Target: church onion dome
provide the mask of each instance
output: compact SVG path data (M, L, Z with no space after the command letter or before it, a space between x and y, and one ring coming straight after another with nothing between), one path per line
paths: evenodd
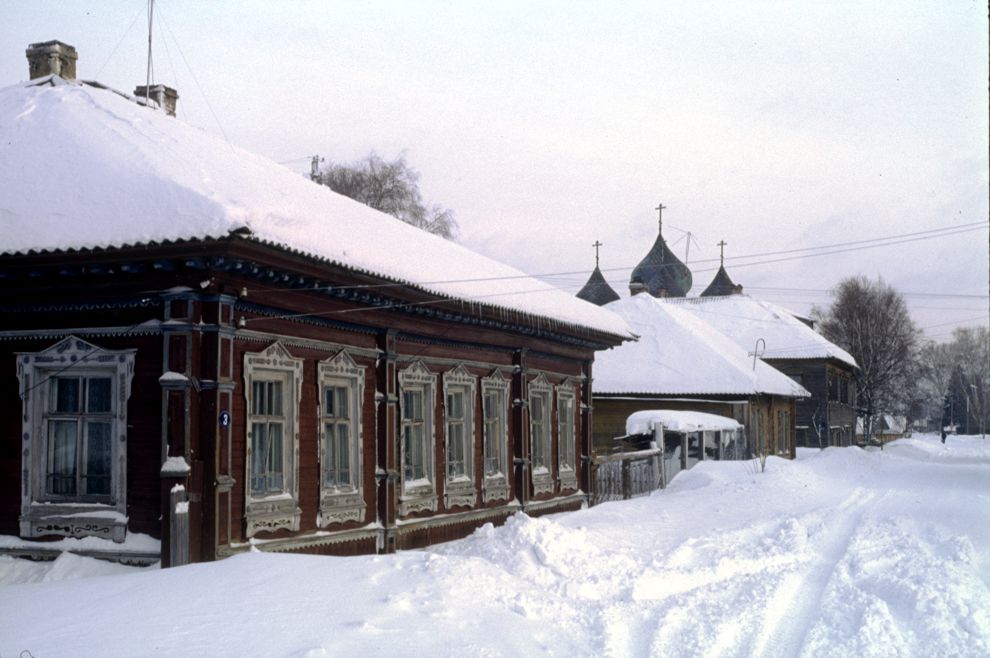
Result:
M704 291L699 295L702 297L723 296L742 293L742 286L735 284L731 279L725 269L721 264L719 269L712 281Z
M608 284L597 265L586 283L576 295L579 298L599 306L603 306L621 298L609 284Z
M655 297L685 297L692 284L692 275L687 266L674 255L667 245L660 232L650 251L635 268L630 277L630 292L634 295L641 292L647 292Z

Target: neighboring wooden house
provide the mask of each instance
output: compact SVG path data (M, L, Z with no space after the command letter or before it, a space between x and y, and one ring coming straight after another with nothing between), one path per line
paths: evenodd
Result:
M622 319L462 247L401 223L113 91L59 77L40 64L31 82L0 90L0 169L3 236L0 245L0 364L0 399L9 411L0 425L0 534L22 537L18 553L44 557L48 539L98 536L112 540L96 551L137 562L161 559L164 565L219 558L248 549L344 554L394 551L457 538L521 509L531 514L580 508L590 484L592 365L596 353L631 338ZM161 555L153 549L132 549L136 535L161 540ZM55 41L44 47L68 53Z
M812 394L797 404L797 442L799 446L816 447L831 445L848 445L852 443L856 420L855 393L855 374L857 364L851 355L816 332L811 323L778 306L737 292L671 301L701 319L732 339L751 354L757 354L768 364L791 377ZM727 275L716 290L723 293L733 285ZM718 274L712 286L718 282Z
M906 417L889 414L879 414L874 417L872 432L872 441L883 443L911 436L911 430ZM862 444L866 441L863 423L863 417L857 419L856 428L856 442Z
M750 448L764 449L771 454L794 456L795 404L809 394L803 387L762 361L749 355L733 341L675 303L647 295L638 295L605 306L626 320L639 339L598 355L595 368L594 393L594 446L599 455L610 451L615 438L626 434L626 420L633 412L656 409L698 411L732 418L745 426Z

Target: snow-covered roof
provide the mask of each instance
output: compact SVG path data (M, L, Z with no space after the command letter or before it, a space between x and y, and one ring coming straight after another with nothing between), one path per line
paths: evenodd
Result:
M666 430L681 432L735 430L741 428L741 424L731 418L714 414L691 411L669 410L644 410L635 412L628 417L626 423L626 434L647 434L652 432L654 427L659 423Z
M762 357L769 359L805 359L832 358L855 367L857 362L849 353L834 344L782 307L757 299L745 294L734 294L723 296L683 299L669 299L665 302L691 312L734 340L739 346L751 352L756 348L757 341L762 338L765 343L765 350L760 346Z
M111 89L49 76L0 90L0 254L108 248L179 241L223 238L235 232L248 238L456 299L519 312L561 324L630 337L630 330L620 317L453 242L432 235L331 191L265 158L232 145Z
M611 303L605 307L624 318L641 339L597 354L594 367L594 385L596 393L611 394L710 394L751 395L764 393L783 396L804 397L810 394L795 381L758 359L754 359L735 342L689 312L645 293Z

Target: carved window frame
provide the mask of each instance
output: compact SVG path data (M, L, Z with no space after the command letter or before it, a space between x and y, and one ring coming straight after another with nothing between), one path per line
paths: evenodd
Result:
M485 503L494 500L508 500L510 492L509 477L508 440L509 401L510 381L498 369L481 380L483 441L482 460L482 498ZM494 453L498 468L489 475L486 455ZM494 408L495 418L493 419L488 416L489 407L486 403L489 395L494 396L495 402Z
M320 439L318 447L320 470L320 508L318 518L318 527L325 527L329 524L363 520L366 509L363 480L363 402L365 379L364 368L356 364L348 354L344 351L318 364L318 424ZM350 486L327 486L325 470L328 465L326 425L327 421L325 405L326 390L331 387L344 387L348 392L349 469L352 474Z
M477 378L463 366L459 366L453 370L445 372L443 376L443 389L445 449L445 485L444 489L445 507L449 508L459 506L473 507L477 503L475 455L475 411L477 392ZM463 395L463 417L458 424L462 426L464 474L451 476L449 458L452 453L452 441L451 432L453 419L448 416L450 395Z
M245 402L244 436L245 440L244 488L245 504L246 534L249 538L259 532L285 529L298 532L301 513L299 505L299 411L302 388L304 359L294 357L278 341L260 352L245 352L243 378ZM255 496L250 492L252 447L251 426L253 387L254 380L267 381L282 381L286 383L283 393L283 405L286 427L283 433L283 485L280 493Z
M127 527L127 402L130 396L136 349L106 350L74 336L70 336L39 352L17 353L17 374L23 410L20 535L27 538L57 535L72 537L97 536L121 542L125 539ZM111 474L110 495L97 501L82 495L66 496L50 495L46 491L49 401L51 393L50 380L56 376L107 377L111 378Z
M552 458L551 449L552 437L553 387L542 373L529 383L528 392L530 431L530 455L532 467L531 471L534 495L553 492L553 475L551 470ZM537 419L533 412L538 406L542 406L542 414ZM533 404L536 399L540 401L540 405Z
M436 433L435 429L436 377L421 361L417 361L399 372L399 409L400 477L399 514L404 515L421 511L437 511L437 496L435 466ZM406 393L419 393L422 397L423 414L422 423L422 446L424 478L411 481L406 478L406 441L405 437L407 429L406 408Z
M577 425L577 395L574 385L568 381L556 387L557 419L557 431L558 477L561 489L577 490L576 458Z

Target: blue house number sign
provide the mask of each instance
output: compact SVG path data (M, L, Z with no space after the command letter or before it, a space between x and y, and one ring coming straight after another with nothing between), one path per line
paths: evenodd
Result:
M229 411L224 410L219 413L219 426L225 428L230 426L231 418Z

